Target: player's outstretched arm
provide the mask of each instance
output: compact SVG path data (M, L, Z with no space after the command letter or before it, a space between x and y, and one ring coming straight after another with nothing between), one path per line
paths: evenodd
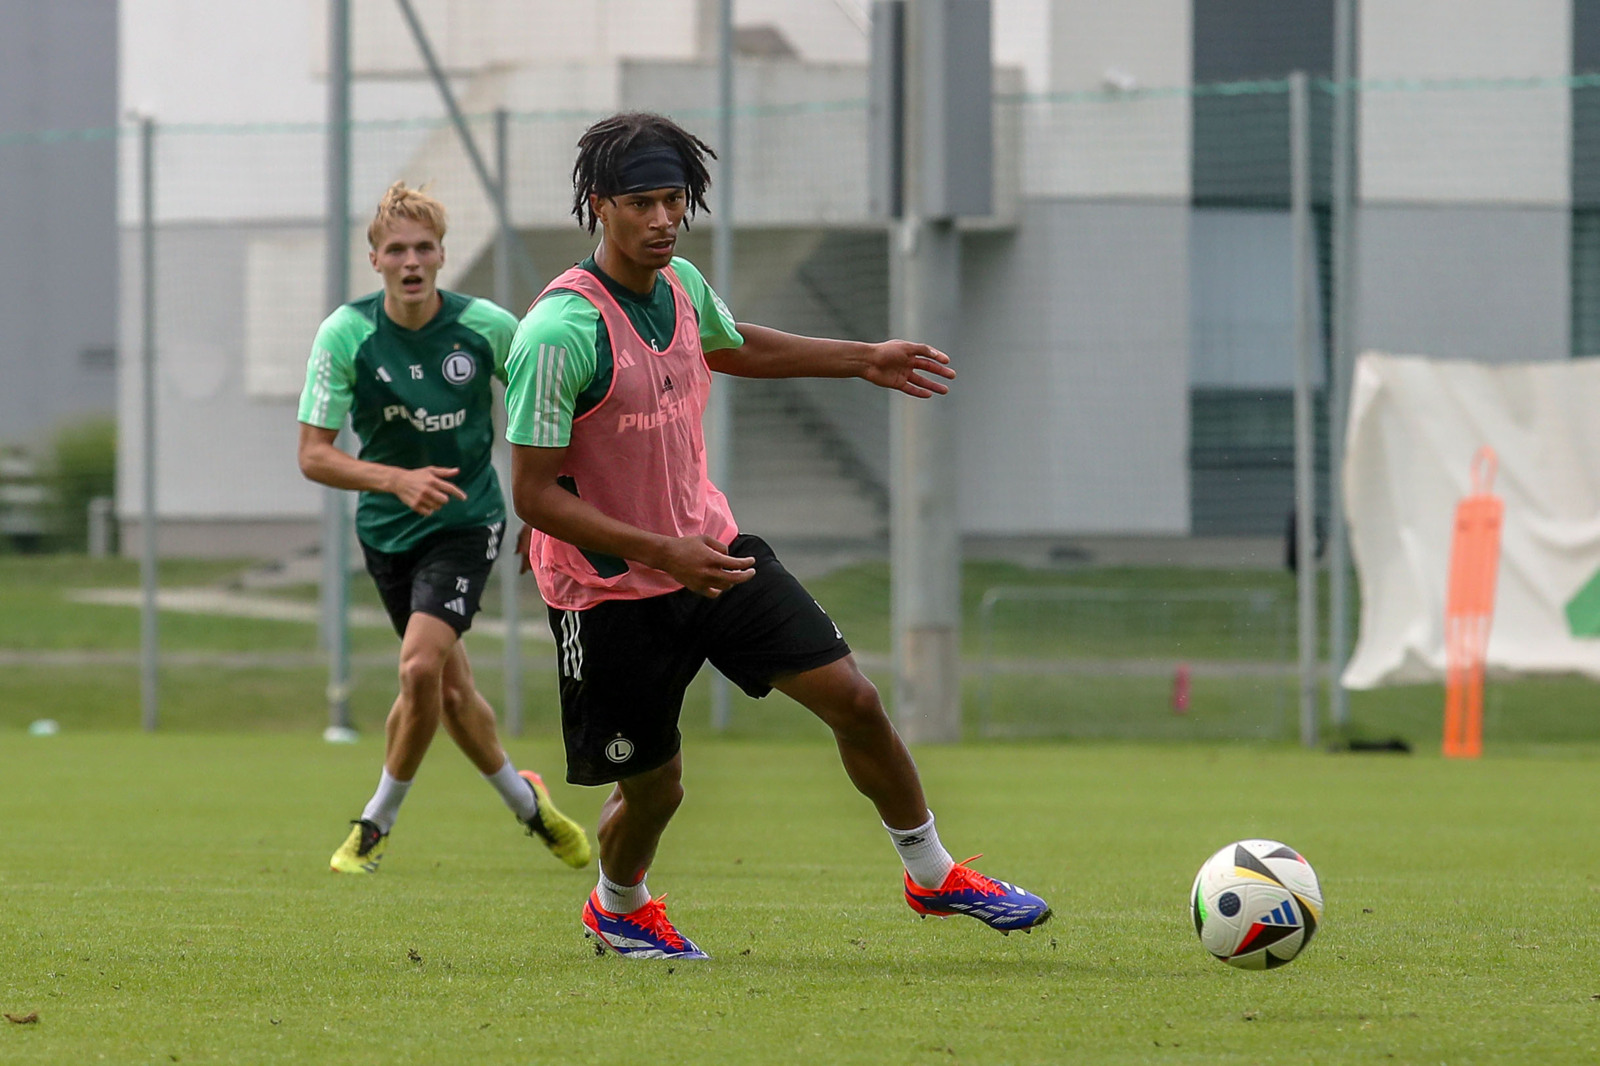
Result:
M567 449L513 445L512 477L513 503L519 518L548 535L583 549L618 556L665 572L690 590L710 598L754 576L754 557L730 557L726 546L707 536L673 538L655 534L610 517L556 483ZM525 558L526 545L518 544Z
M736 376L761 378L824 377L859 377L876 385L920 398L949 392L946 382L957 376L946 354L926 344L901 340L872 343L800 336L753 324L739 323L737 327L745 342L741 347L707 352L707 364L714 370Z
M429 466L415 469L406 469L362 460L350 455L335 445L338 431L301 423L298 446L298 461L301 472L308 479L334 488L394 494L414 511L425 516L432 514L452 499L466 499L466 492L448 479L458 475L459 469Z

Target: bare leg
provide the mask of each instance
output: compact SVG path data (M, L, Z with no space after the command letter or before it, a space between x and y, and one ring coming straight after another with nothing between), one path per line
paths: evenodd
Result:
M911 829L926 824L929 814L915 764L888 717L875 686L860 671L851 655L833 663L776 681L774 687L809 709L832 729L845 771L859 791L875 804L883 824L896 829Z
M400 782L413 779L430 745L443 713L443 681L445 665L458 642L455 631L441 619L415 612L410 617L402 644L399 669L400 691L386 722L386 743L385 766L391 776Z
M662 767L620 781L602 807L597 832L600 844L601 865L607 877L619 884L636 884L643 879L654 858L661 836L684 797L681 782L682 763L681 752Z
M444 728L481 774L492 775L505 766L506 754L498 739L494 711L476 688L465 647L458 641L451 650L444 664L442 710Z

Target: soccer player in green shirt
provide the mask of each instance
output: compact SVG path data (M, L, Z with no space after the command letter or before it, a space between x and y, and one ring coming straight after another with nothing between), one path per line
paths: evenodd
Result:
M948 391L949 357L927 345L895 339L876 344L796 336L735 320L692 263L673 255L679 226L704 203L709 147L664 116L629 112L594 123L581 137L574 173L574 215L603 236L594 255L554 280L522 321L511 347L506 398L516 511L531 527L529 553L556 639L569 782L613 786L599 822L600 881L583 909L582 923L601 949L635 959L704 959L705 953L673 926L644 883L662 834L683 798L679 713L685 688L707 660L754 698L778 689L817 715L832 730L847 776L874 806L904 866L903 897L919 915L969 915L1002 932L1031 929L1051 917L1045 900L955 861L940 843L915 765L839 630L762 539L739 528L723 494L708 480L701 423L712 371L748 377L854 377L922 399Z
M505 358L517 320L493 303L436 288L436 276L444 261L445 212L437 200L397 182L386 192L369 227L370 261L384 283L381 291L342 306L322 323L313 346L299 408L298 462L305 477L330 487L360 491L356 527L367 565L402 643L399 664L400 690L387 719L385 761L378 788L329 864L336 873L375 873L401 804L440 723L525 827L570 867L586 866L592 852L584 830L555 807L538 773L516 769L498 741L493 710L477 690L461 637L470 626L504 535L503 496L491 463L493 437L491 377L505 378ZM348 413L361 446L358 458L338 449L334 440Z

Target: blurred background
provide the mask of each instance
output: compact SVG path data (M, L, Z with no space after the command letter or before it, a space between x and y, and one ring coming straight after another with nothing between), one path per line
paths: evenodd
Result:
M956 520L968 567L963 620L967 715L986 734L1290 736L1294 731L1296 588L1292 578L1297 324L1311 316L1315 545L1328 533L1335 333L1346 347L1500 362L1563 360L1596 352L1600 324L1600 74L1600 3L1583 0L1391 0L1355 5L1346 37L1355 82L1336 77L1336 0L993 0L993 196L988 214L959 221L962 279L955 358ZM137 558L142 548L142 338L153 337L158 552L198 567L205 585L290 599L316 580L322 497L294 466L295 411L310 340L327 307L328 5L321 0L258 4L180 0L0 0L0 218L9 241L0 276L0 553ZM398 4L351 0L350 294L375 289L363 239L367 214L389 182L428 183L452 213L441 286L526 306L542 283L592 250L569 213L573 143L589 121L621 108L668 112L717 148L720 3L710 0L417 0L413 6L472 135L505 187L505 208L526 253L496 278L496 212ZM872 4L855 0L737 0L733 5L734 141L733 279L721 293L738 317L797 332L873 340L890 334L891 225L873 207L870 174ZM889 396L855 383L775 380L733 389L729 494L743 525L788 548L802 573L854 573L863 630L882 599L892 485ZM1296 319L1290 74L1307 75L1312 302ZM1341 97L1353 108L1349 212L1335 212L1334 115ZM716 215L697 219L679 252L709 268ZM1149 723L1104 711L1138 693ZM1207 697L1227 711L1192 725ZM1081 696L1083 715L1054 716Z

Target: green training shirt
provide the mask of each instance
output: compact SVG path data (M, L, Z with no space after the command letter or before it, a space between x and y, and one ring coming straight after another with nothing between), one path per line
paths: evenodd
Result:
M506 358L517 322L514 316L489 301L441 290L442 305L433 319L416 331L399 326L384 313L382 291L341 306L321 324L313 346L299 408L299 421L324 429L340 429L347 414L361 443L360 459L410 469L431 466L460 468L453 480L466 494L466 500L452 499L429 517L415 513L394 494L362 492L358 501L356 529L363 543L381 552L403 552L434 531L491 524L505 519L503 496L491 462L493 441L491 377L506 380Z
M517 328L507 361L507 438L512 444L560 448L569 445L572 421L602 401L609 391L613 369L610 339L600 310L574 290L557 288L542 295ZM644 340L659 351L671 342L676 326L676 309L669 281L658 275L650 295L636 294L602 272L591 255L579 265L602 281ZM695 266L686 259L675 257L670 264L697 312L701 345L706 352L743 346L732 315Z

